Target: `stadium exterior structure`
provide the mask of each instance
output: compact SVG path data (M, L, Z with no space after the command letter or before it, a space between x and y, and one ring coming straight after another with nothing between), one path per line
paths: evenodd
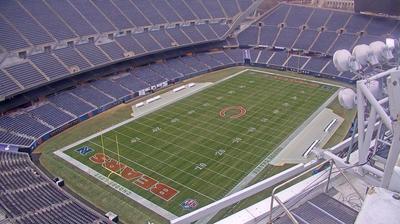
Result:
M81 82L89 81L119 71L128 70L132 67L144 66L158 61L177 57L195 52L201 52L197 55L209 55L205 53L200 53L211 49L226 49L226 47L236 47L236 50L224 50L224 54L232 61L226 63L221 61L219 65L205 65L203 69L176 77L172 79L168 78L165 84L159 83L155 83L134 91L130 94L89 110L57 127L51 128L37 136L28 144L19 145L12 142L0 145L1 149L7 147L15 150L19 147L21 151L30 152L40 144L56 134L78 123L119 104L127 102L146 92L153 91L167 84L171 84L208 72L228 67L244 65L267 67L280 70L288 70L312 76L337 80L351 84L355 84L355 77L347 74L338 74L332 71L329 53L343 45L341 35L337 37L335 42L329 43L330 47L325 50L318 49L315 53L316 45L319 41L324 43L325 39L318 40L326 32L322 32L314 39L314 45L301 51L297 50L296 44L308 30L301 31L296 40L292 38L292 43L279 44L288 37L285 33L293 24L293 17L298 14L289 14L287 18L279 18L278 13L288 13L292 10L298 10L305 14L316 14L318 9L301 6L285 4L280 4L255 20L254 24L264 24L257 33L253 33L254 25L248 26L237 35L238 46L228 46L231 40L229 33L235 32L234 25L240 21L240 16L235 20L233 25L225 34L221 35L219 40L200 42L186 46L179 46L146 53L132 59L121 59L95 67L91 70L81 74L80 70L74 77L58 81L45 83L43 88L31 90L32 94L43 91L47 95L54 93L48 90L47 85L53 86L56 91L73 86L77 78ZM281 31L275 34L276 40L271 40L272 46L261 44L262 30L281 23L286 25ZM14 97L12 99L1 102L3 112L17 106L22 103L27 103L25 96L31 94L28 92ZM257 35L260 42L252 43L250 35ZM331 11L331 17L344 14L341 12ZM350 24L354 15L346 13ZM326 17L326 27L332 26L330 20ZM302 16L304 23L309 23L306 17ZM358 41L353 44L365 41L361 36ZM191 56L183 56L182 59L187 58L193 60ZM250 13L254 8L250 7L246 13ZM347 25L337 25L345 29ZM253 46L255 49L246 49ZM253 7L258 6L255 2ZM199 61L204 64L208 62ZM223 38L228 38L225 42Z
M35 95L47 95L77 85L73 83L65 85L65 83L74 80L87 81L126 69L132 66L144 65L162 59L171 58L194 52L203 52L212 48L223 49L222 53L230 59L230 63L220 63L216 66L205 65L205 70L195 71L180 78L169 80L168 85L197 75L227 67L242 65L269 67L276 69L290 70L318 77L328 78L354 84L357 78L347 73L339 74L332 70L331 56L334 51L341 48L351 49L354 45L372 40L380 40L388 34L393 35L399 35L400 23L391 19L383 19L383 22L379 23L381 18L369 17L365 20L360 21L357 14L331 10L328 16L319 15L319 9L287 4L280 4L259 18L237 36L228 37L233 31L232 26L230 30L221 35L215 40L203 42L199 41L192 44L173 47L155 51L141 55L133 59L128 54L128 59L113 60L109 62L89 69L71 73L69 78L55 79L30 88L26 88L22 91L8 95L1 103L2 113L7 112L30 101L23 98L30 95L36 99ZM87 119L118 104L126 102L138 96L138 92L132 93L128 96L107 104L96 107L86 113L80 115L56 128L50 130L37 136L29 138L30 143L23 145L8 143L0 144L0 150L4 150L32 152L36 147L54 135L77 123ZM312 23L314 16L321 19L326 29L320 30L312 35L312 31L320 28ZM299 173L315 164L305 164L295 167L288 172ZM312 39L312 43L305 44L306 47L299 48L299 40L308 39ZM341 160L326 152L321 158L332 159L340 163ZM274 30L274 36L270 38L263 36L268 29ZM364 166L365 171L370 173L374 171L377 176L383 176L382 173ZM349 139L342 144L332 150L343 149L349 145ZM386 173L382 186L387 188L389 173ZM57 90L42 91L51 85ZM2 55L1 62L8 62ZM285 172L281 175L280 179L289 173ZM154 89L145 90L150 92L157 88L157 83ZM294 35L296 39L286 39ZM287 15L283 18L278 16L281 14ZM9 66L3 66L1 72ZM11 70L6 73L12 76ZM25 138L20 133L18 137ZM342 22L339 17L345 18ZM388 25L382 28L381 24ZM388 162L393 163L393 158ZM240 23L237 19L234 23ZM292 12L301 12L297 14Z

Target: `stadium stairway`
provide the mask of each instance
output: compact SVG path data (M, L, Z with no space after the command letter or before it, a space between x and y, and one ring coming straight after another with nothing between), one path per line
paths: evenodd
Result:
M291 214L295 217L299 224L352 224L355 222L358 212L337 200L324 193L318 195L292 210L290 210ZM292 224L292 222L287 215L279 217L272 224Z

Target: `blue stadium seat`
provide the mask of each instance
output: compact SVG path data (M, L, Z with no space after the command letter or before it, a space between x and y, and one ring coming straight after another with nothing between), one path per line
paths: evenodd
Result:
M328 10L316 8L310 18L307 23L307 26L312 29L316 29L324 26L332 13L330 10Z
M260 30L260 38L259 43L260 45L273 46L273 44L279 32L279 28L275 26L262 26Z
M295 43L294 42L293 48L297 49L308 50L314 42L317 37L319 33L318 31L309 29L306 29L301 32L298 38Z

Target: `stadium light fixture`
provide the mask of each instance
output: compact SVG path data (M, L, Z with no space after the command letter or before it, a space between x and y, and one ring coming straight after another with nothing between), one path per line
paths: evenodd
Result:
M386 38L386 44L389 49L394 52L396 59L397 70L399 70L400 64L400 39Z
M353 49L352 54L359 63L363 66L365 66L369 64L372 65L376 65L379 63L378 60L375 55L370 46L365 44L360 44L362 45L358 45Z
M395 44L396 40L392 38L386 38L386 45L387 45L389 49L394 49L396 46L396 42Z
M377 41L373 42L369 45L380 63L385 63L394 58L392 51L394 49L389 48L388 45L387 45L381 41Z
M346 89L341 89L338 94L338 99L341 106L347 110L350 110L354 108L356 104L356 94L353 90L349 88L344 88Z
M355 46L352 53L344 49L336 51L333 56L333 62L335 67L338 71L343 72L350 71L358 76L362 77L364 76L358 72L362 70L362 68L370 65L375 66L381 63L381 64L389 62L389 61L394 58L392 51L396 53L397 64L397 68L399 68L400 62L400 49L399 40L387 38L385 43L381 41L376 41L369 44L370 45L363 44Z
M343 49L335 52L333 56L333 61L334 65L338 71L343 72L349 71L354 72L356 72L360 70L361 69L361 65L360 64L356 59L348 50Z

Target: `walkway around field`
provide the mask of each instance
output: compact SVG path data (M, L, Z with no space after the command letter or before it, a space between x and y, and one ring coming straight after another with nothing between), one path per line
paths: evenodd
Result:
M172 91L170 91L160 95L161 99L150 104L147 104L140 108L135 109L133 117L87 137L67 146L55 151L54 154L80 169L84 172L100 181L117 191L158 214L168 220L172 220L178 217L177 216L154 203L126 188L114 181L96 171L77 160L66 154L64 152L85 142L89 141L103 134L127 124L137 119L162 108L210 87L248 71L249 70L245 69L232 75L213 83L209 82L205 83L197 83L193 87L187 88L181 91L172 93Z
M64 153L67 150L77 146L112 130L118 128L146 115L194 94L225 81L236 76L249 71L256 73L260 73L294 79L331 86L340 87L336 85L310 80L268 72L249 69L245 69L230 76L213 83L196 83L195 86L176 92L169 91L160 95L161 99L155 101L138 108L134 108L133 117L110 127L102 131L87 137L72 144L62 148L53 153L90 175L119 192L123 194L163 217L169 220L175 219L177 216L152 202L128 189L78 161L70 156ZM270 162L283 148L303 130L305 126L323 110L336 96L337 92L322 105L280 145L263 160L238 183L227 195L231 194L240 190L247 186ZM198 221L201 223L207 223L215 214Z
M338 90L307 119L292 133L273 151L263 160L246 176L225 196L232 194L241 190L245 188L251 181L255 179L258 174L265 169L278 154L297 136L301 133L306 126L316 117L336 98L339 91ZM247 71L258 73L262 73L266 74L294 79L326 85L341 88L341 86L322 82L295 77L270 72L248 69ZM197 224L205 224L209 222L218 212L215 213L200 220L195 223Z

